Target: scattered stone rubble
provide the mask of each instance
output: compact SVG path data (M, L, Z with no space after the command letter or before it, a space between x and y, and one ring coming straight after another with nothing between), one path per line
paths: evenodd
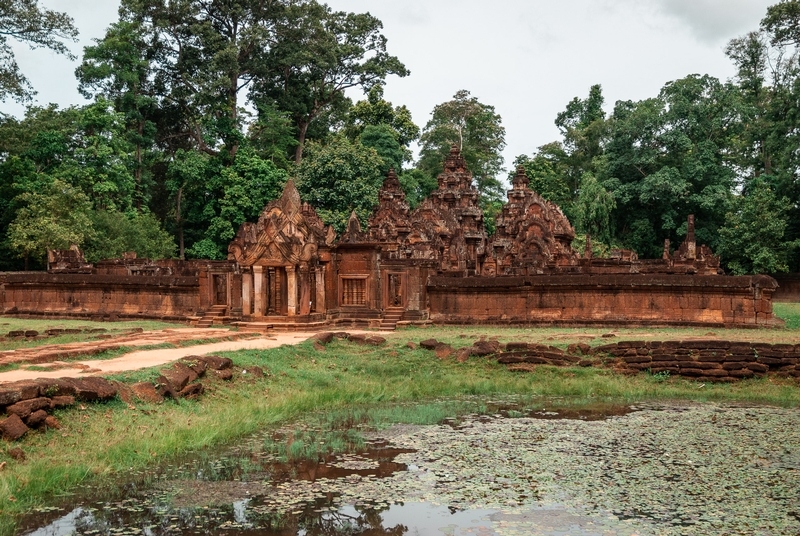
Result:
M536 365L599 367L611 368L616 372L624 374L635 374L641 371L648 371L653 374L665 373L712 382L733 382L744 378L761 377L768 373L775 373L780 376L800 378L800 345L738 342L713 339L681 341L625 341L591 348L587 343L570 344L566 351L558 347L524 342L511 342L502 344L494 340L481 339L471 346L453 350L450 346L433 339L420 341L419 346L436 352L438 358L448 357L454 353L462 361L471 356L492 357L513 371L526 372L534 370ZM409 343L409 347L415 347L414 343Z
M32 428L60 428L60 422L48 413L55 409L73 406L80 402L106 402L118 396L128 404L138 400L150 403L159 403L168 398L195 398L203 394L205 388L200 379L209 375L227 381L233 379L232 361L228 358L212 356L189 356L162 370L155 382L142 382L129 385L99 377L26 380L0 385L0 408L8 416L0 422L0 436L7 441L16 441ZM257 367L241 370L241 376L250 374L254 377L264 377L264 372Z
M323 348L334 339L343 340L347 340L356 344L378 346L385 344L386 340L385 338L377 335L353 334L346 332L321 332L312 337L315 342L315 348L317 343Z

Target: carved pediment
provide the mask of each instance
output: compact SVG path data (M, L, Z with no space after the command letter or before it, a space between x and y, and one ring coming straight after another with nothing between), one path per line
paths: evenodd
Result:
M503 258L496 258L499 273L523 275L531 271L524 266L528 265L538 269L546 264L573 265L578 263L578 255L570 245L576 234L570 223L559 207L543 198L537 193L528 188L529 182L524 170L521 166L512 180L513 189L508 193L508 200L496 222L497 231L494 237L492 250L497 254L502 251Z
M243 223L229 246L229 258L244 266L263 265L293 265L314 261L321 245L329 246L335 239L335 233L331 237L332 228L326 228L311 205L301 203L300 196L292 180L288 181L281 197L269 203L262 212L257 223Z

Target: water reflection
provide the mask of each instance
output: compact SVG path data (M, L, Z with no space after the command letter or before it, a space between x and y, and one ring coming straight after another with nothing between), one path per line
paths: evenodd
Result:
M396 456L417 451L397 448L383 440L367 444L363 452L328 457L320 461L298 461L279 463L262 449L264 438L260 436L233 448L226 456L201 460L187 460L184 464L160 468L150 484L123 483L121 491L125 495L115 501L92 499L89 492L67 515L45 514L31 517L21 523L22 533L32 536L64 536L72 534L91 536L168 536L196 534L273 536L416 535L495 534L496 526L506 526L510 520L497 510L471 510L464 506L439 506L424 502L393 503L385 492L354 502L347 498L347 490L352 485L365 482L376 483L395 474L408 472L421 482L448 482L450 478L395 461ZM488 404L486 412L444 421L452 428L518 417L594 421L627 414L634 410L628 406L608 405L565 409L542 406L524 409L512 403ZM300 496L282 484L306 482L306 495ZM560 519L552 508L529 519ZM579 534L591 534L569 524Z

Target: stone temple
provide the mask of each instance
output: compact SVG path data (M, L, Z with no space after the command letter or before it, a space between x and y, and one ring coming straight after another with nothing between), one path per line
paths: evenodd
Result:
M662 259L641 259L632 251L618 250L608 259L592 258L590 247L580 254L571 247L576 231L558 207L531 190L523 169L518 169L492 236L487 236L472 176L457 148L453 147L438 178L438 188L412 212L393 170L387 175L366 229L353 214L341 238L321 221L313 207L304 202L290 180L280 198L267 204L256 223L243 223L229 246L227 261L151 261L130 256L87 266L79 252L51 252L49 273L8 273L0 275L0 309L4 314L191 320L200 325L231 322L245 329L308 329L337 325L383 327L428 322L453 323L752 326L773 324L772 295L778 284L768 276L726 276L721 272L719 259L705 246L695 244L693 216L689 216L689 230L685 241L672 255L667 242Z

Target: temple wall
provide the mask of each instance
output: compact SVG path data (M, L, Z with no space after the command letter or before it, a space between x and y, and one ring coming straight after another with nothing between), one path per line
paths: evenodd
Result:
M90 317L166 319L185 321L187 316L194 314L201 307L199 277L106 275L86 274L53 274L28 272L0 274L0 310L3 314Z
M632 275L608 276L569 275L561 276L444 278L430 277L427 289L430 307L430 320L439 323L469 324L476 323L548 324L660 325L743 326L772 325L775 321L772 312L771 295L776 285L775 280L767 276L741 276Z
M800 302L800 274L796 273L785 273L783 274L777 274L772 276L777 280L779 286L773 296L773 300L777 302Z

